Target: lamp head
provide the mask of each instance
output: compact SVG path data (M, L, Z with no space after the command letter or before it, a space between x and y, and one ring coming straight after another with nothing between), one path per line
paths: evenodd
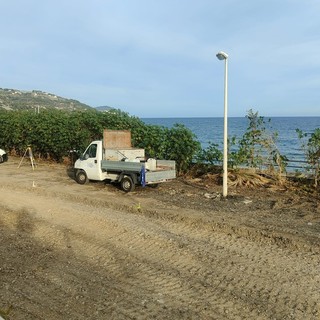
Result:
M216 55L219 60L226 60L228 58L228 54L222 51L221 51L216 54Z

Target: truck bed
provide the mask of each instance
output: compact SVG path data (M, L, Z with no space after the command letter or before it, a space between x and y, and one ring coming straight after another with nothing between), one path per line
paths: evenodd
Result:
M156 166L151 170L146 169L145 176L145 182L148 184L160 182L176 178L175 161L167 160L156 160ZM121 161L101 160L101 167L103 171L110 172L126 172L135 173L139 175L142 169L147 167L145 162L137 162Z

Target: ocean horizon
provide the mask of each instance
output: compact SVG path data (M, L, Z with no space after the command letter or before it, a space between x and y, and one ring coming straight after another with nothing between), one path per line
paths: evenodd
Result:
M312 134L316 128L320 128L320 117L303 116L303 117L292 116L286 117L267 117L263 116L265 123L266 131L270 133L278 133L276 145L282 155L284 155L291 161L291 167L301 167L300 161L305 161L305 154L302 148L300 140L296 131L297 128L308 134ZM152 125L158 125L170 128L177 123L182 124L189 129L195 134L196 138L204 149L209 146L209 143L215 143L222 146L223 141L224 117L166 117L164 118L140 118L144 123ZM241 138L246 131L249 123L247 117L228 117L228 138L232 137Z

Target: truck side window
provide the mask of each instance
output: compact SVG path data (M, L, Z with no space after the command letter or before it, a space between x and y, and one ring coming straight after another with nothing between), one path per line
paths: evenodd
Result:
M86 153L88 154L89 158L95 158L96 156L97 150L97 146L96 144L92 144L89 148Z

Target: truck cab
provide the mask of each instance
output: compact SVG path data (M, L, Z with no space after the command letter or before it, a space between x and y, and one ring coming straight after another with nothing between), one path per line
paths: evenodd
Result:
M85 151L75 163L75 168L79 173L79 170L83 170L86 174L86 180L96 180L100 181L104 180L104 176L102 170L101 171L102 149L102 141L93 141L87 148ZM80 183L83 181L77 181ZM77 180L77 175L76 178Z

